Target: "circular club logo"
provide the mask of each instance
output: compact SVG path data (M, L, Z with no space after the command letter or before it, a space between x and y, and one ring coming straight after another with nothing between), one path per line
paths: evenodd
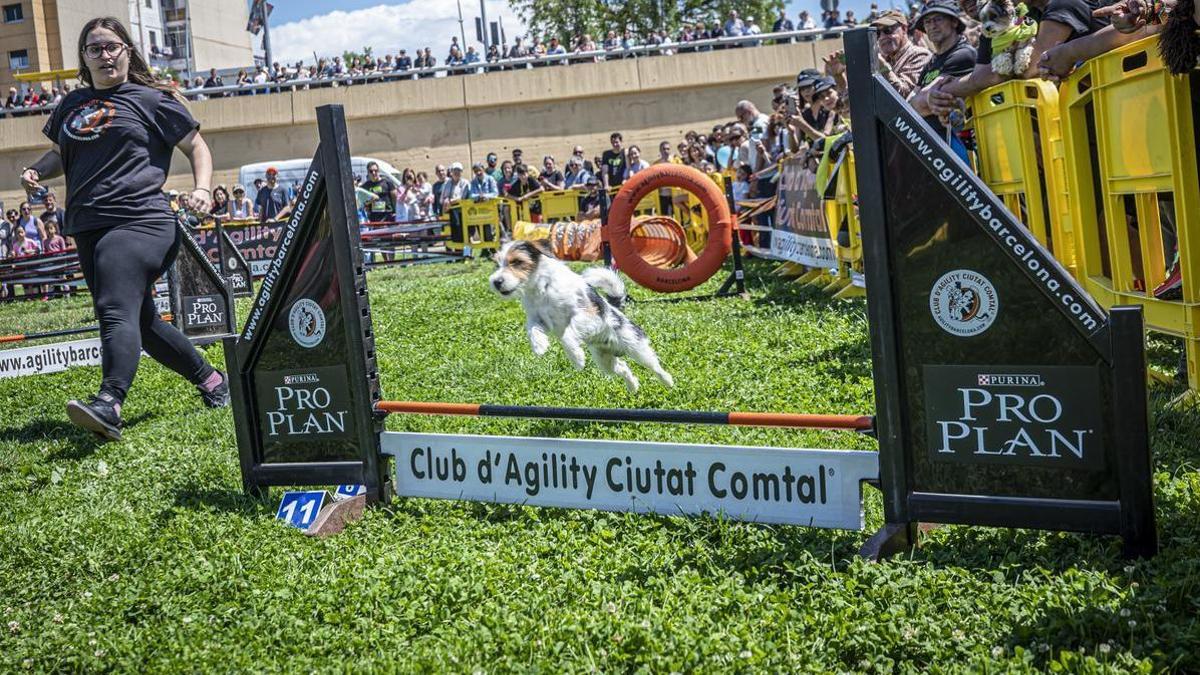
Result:
M64 124L66 134L73 139L81 141L89 141L97 139L116 117L116 108L112 102L97 99L88 102L71 111Z
M326 331L326 321L324 313L320 306L313 300L305 298L297 301L293 304L288 316L288 325L291 334L296 343L306 348L312 348L321 343Z
M971 270L960 269L946 273L937 280L930 293L929 304L931 313L936 323L946 332L959 337L965 337L977 335L987 330L995 320L999 307L997 292L992 283L984 276Z

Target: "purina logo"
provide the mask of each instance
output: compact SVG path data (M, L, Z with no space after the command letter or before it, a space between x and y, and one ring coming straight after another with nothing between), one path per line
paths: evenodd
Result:
M979 386L984 387L1002 386L1005 387L1044 387L1045 383L1040 375L1030 374L1026 375L1016 374L979 374L977 380Z
M930 460L944 462L1100 469L1105 465L1102 407L1100 403L1100 384L1097 369L1085 366L1020 367L1006 373L997 368L981 373L978 366L925 365L924 370L926 412L926 441Z

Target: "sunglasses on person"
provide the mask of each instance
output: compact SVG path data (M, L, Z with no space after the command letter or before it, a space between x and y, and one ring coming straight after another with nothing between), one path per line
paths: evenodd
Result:
M31 212L31 208L27 207L21 207L20 209L21 213L27 213Z
M85 45L84 50L84 54L89 58L96 59L100 58L102 54L114 58L118 56L129 46L124 43L120 42L109 42L105 43L94 43Z

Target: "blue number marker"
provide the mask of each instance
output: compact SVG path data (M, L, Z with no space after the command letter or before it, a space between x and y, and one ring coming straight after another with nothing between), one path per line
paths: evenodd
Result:
M283 494L276 517L299 529L305 530L314 522L320 511L327 493L322 491L288 491Z
M337 500L349 499L367 493L364 485L347 484L338 486L334 494L334 499Z

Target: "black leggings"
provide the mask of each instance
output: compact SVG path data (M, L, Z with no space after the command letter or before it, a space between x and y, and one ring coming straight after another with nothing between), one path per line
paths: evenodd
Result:
M100 327L103 378L100 389L123 402L135 376L142 351L194 384L201 384L214 371L181 332L160 318L153 300L153 286L175 259L179 246L175 224L167 222L134 222L75 235L82 270L93 298L93 305Z

